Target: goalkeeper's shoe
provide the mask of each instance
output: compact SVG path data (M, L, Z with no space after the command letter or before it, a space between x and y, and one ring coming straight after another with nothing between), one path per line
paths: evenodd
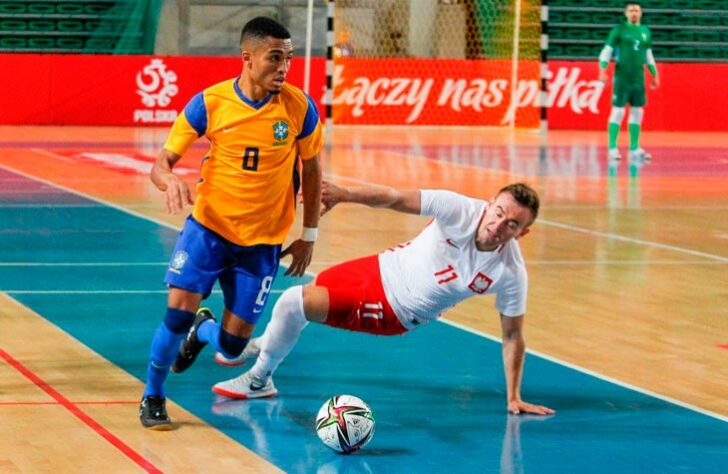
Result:
M651 161L651 155L641 148L634 149L629 152L629 159L634 162L639 163L646 163Z
M620 161L621 159L621 154L618 148L610 148L608 152L608 157L609 161Z

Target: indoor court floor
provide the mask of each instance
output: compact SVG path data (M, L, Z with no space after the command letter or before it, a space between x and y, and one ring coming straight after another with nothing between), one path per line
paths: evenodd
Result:
M728 472L728 150L724 135L644 132L643 144L654 160L638 167L623 159L616 167L606 162L605 133L552 131L547 138L529 132L476 129L335 128L323 153L325 179L351 185L383 184L407 188L445 188L487 199L509 181L527 181L541 193L542 212L531 233L520 241L530 275L526 327L527 355L522 392L525 400L553 407L558 413L548 417L506 415L499 321L492 297L471 298L445 314L444 320L400 337L375 337L311 325L274 377L280 395L268 400L237 401L221 399L210 391L211 385L246 370L215 365L209 347L188 372L168 378L169 410L177 428L167 432L144 431L137 416L152 334L162 318L167 299L162 277L184 215L167 216L162 197L148 179L148 169L166 137L167 129L137 128L2 126L0 134L0 472L335 473L401 473ZM283 288L306 281L333 262L374 253L412 238L428 219L343 204L324 217L310 272L303 280L277 276L267 314ZM371 405L377 422L375 438L364 450L349 456L334 454L317 439L313 427L316 411L329 396L341 393L357 395ZM207 144L200 140L177 168L193 184ZM220 315L222 296L214 291L207 304Z

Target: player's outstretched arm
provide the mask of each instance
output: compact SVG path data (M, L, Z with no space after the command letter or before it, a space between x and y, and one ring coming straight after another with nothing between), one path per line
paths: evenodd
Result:
M172 172L173 166L180 160L181 156L166 149L162 149L157 158L152 168L150 176L151 180L159 190L165 193L167 211L172 214L176 214L183 210L185 205L194 203L188 184L179 176Z
M503 356L507 393L507 409L509 413L517 414L526 413L542 415L555 414L554 410L544 406L531 404L522 400L520 391L525 355L525 340L523 334L523 328L524 316L510 317L501 314L501 319L503 346Z
M292 261L284 275L302 276L311 261L318 228L321 191L322 172L319 157L315 155L312 159L303 160L302 181L303 209L303 232L301 238L296 240L282 252L281 257L292 255Z
M363 204L372 207L386 208L405 213L419 214L421 207L420 190L401 191L397 189L383 186L352 187L339 186L324 180L322 190L322 215L339 203L346 202Z

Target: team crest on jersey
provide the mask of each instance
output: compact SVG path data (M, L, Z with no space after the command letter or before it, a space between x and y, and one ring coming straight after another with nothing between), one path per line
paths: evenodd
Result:
M175 253L172 259L170 270L175 273L180 274L182 268L188 259L188 254L184 251L179 251Z
M273 125L273 133L275 141L272 146L278 146L287 144L286 140L288 137L289 131L289 127L287 123L282 120L277 120Z
M486 275L480 272L478 273L469 285L468 288L475 292L479 294L485 293L489 289L493 282L493 280Z

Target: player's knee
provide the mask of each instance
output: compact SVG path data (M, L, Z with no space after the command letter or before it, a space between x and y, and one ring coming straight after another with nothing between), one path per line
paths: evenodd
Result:
M305 324L306 318L304 311L304 301L303 286L295 286L285 290L279 298L275 305L273 312L273 317L284 317L290 323Z
M220 350L226 358L231 359L235 358L241 355L249 340L249 339L233 335L221 329L219 335L219 346Z
M631 107L630 110L628 123L633 124L641 124L643 117L644 111L642 107Z
M624 117L625 112L625 108L623 107L619 107L613 106L610 113L609 120L610 123L614 123L621 124Z
M164 320L164 325L172 332L176 334L182 334L188 332L194 321L195 314L191 312L168 307Z

